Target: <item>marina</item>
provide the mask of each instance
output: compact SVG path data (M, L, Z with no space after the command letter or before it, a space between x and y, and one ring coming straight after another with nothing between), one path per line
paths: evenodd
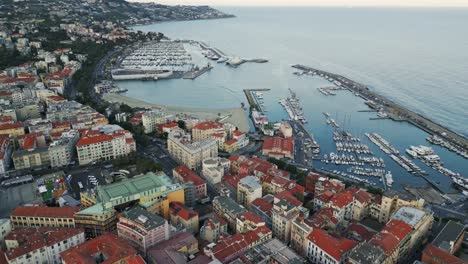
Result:
M336 91L343 90L347 90L341 87L333 86L329 86L325 87L320 87L316 89L324 95L329 96L334 96L336 95Z
M284 99L280 99L279 103L282 107L283 106L288 115L291 120L299 121L304 124L308 121L304 118L302 108L300 104L299 98L297 98L296 93L289 89L290 95L291 96Z

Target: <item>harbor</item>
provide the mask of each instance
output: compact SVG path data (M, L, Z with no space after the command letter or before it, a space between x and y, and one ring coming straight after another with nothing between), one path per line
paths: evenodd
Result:
M307 120L304 118L302 108L300 104L299 97L298 99L295 92L293 92L289 87L290 96L284 99L280 99L279 102L280 105L283 106L289 117L291 121L292 120L301 122L303 124L307 123Z
M340 75L320 70L306 66L297 64L292 66L294 68L300 70L305 74L312 75L317 75L326 79L337 86L347 89L354 94L359 96L366 101L373 102L374 106L368 105L377 110L383 110L387 113L388 117L395 121L406 121L434 136L435 135L448 142L453 148L458 150L456 153L466 158L468 149L468 139L454 132L447 128L435 123L429 119L418 114L380 95L373 92L367 86Z

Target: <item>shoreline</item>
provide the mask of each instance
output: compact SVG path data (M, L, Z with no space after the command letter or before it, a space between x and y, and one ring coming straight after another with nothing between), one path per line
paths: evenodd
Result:
M318 74L326 75L340 82L342 86L352 92L359 94L360 97L365 100L375 102L374 106L370 104L364 103L374 110L382 107L385 111L389 113L389 118L394 121L400 122L404 121L409 123L427 133L431 135L436 135L441 137L456 146L458 146L468 152L468 140L467 138L436 122L401 105L371 90L365 85L338 74L331 73L326 71L315 69L315 68L299 64L297 64L292 66L293 68L304 71L314 72Z
M128 105L133 108L142 108L161 109L169 113L176 114L188 114L196 116L202 119L213 120L221 119L220 123L230 123L236 126L240 131L245 133L250 131L249 120L243 108L232 108L218 109L202 108L165 105L146 102L146 101L119 94L108 93L104 95L102 99L110 103L123 103Z

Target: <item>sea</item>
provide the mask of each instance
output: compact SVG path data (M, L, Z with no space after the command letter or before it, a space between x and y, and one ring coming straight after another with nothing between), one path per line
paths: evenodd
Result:
M412 145L430 145L425 139L428 134L406 123L387 120L370 120L377 113L359 112L368 109L362 99L346 91L338 91L336 96L324 96L316 88L331 85L328 81L319 77L294 75L293 64L301 64L343 75L367 85L374 91L463 135L468 137L468 16L468 8L372 8L289 7L218 7L224 12L234 14L236 18L162 23L134 27L135 30L161 32L173 39L191 39L205 42L229 55L244 58L264 58L270 61L264 64L246 63L236 68L214 63L214 69L194 80L120 81L119 86L128 89L127 96L159 104L208 108L240 107L241 102L247 103L243 89L267 88L271 90L263 94L267 116L273 121L289 118L278 100L289 96L289 88L296 92L302 104L305 116L309 121L306 127L315 137L320 145L322 155L337 152L332 137L333 130L326 122L323 112L329 113L340 124L341 128L358 137L371 148L376 157L382 157L385 161L387 170L391 171L395 182L392 188L401 189L407 186L420 187L427 185L426 180L407 172L365 137L364 133L377 132L403 153ZM438 146L432 146L447 168L468 177L468 160ZM455 191L450 178L415 160L416 164L428 172L428 177L444 191L450 193ZM325 169L346 171L349 166L339 166L313 161L314 166ZM379 178L368 178L380 186Z

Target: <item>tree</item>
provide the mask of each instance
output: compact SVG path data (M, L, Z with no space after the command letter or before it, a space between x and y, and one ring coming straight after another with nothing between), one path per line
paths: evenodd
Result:
M177 120L179 121L176 123L178 123L178 127L184 130L186 129L186 125L185 121L181 120Z
M120 107L120 111L127 113L133 114L134 113L134 109L126 104L121 104Z

